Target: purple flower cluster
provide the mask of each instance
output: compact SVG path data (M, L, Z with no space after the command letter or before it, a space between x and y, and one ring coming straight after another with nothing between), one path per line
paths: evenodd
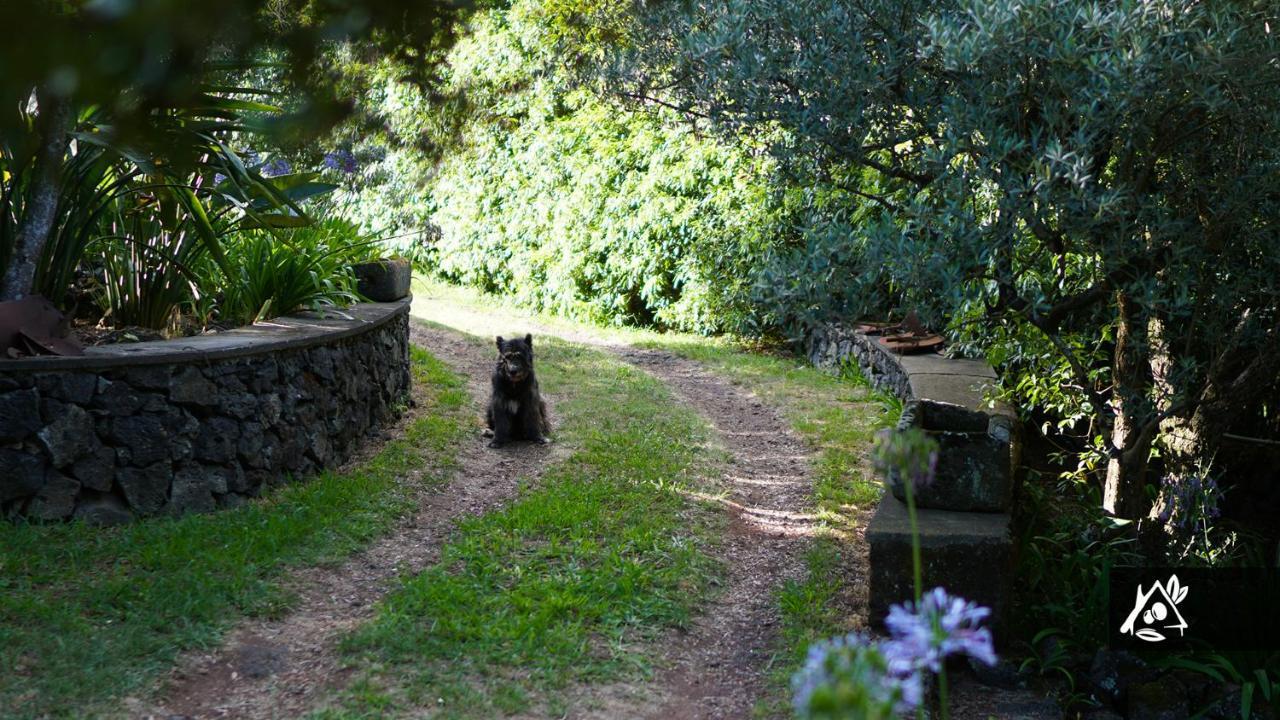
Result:
M1163 479L1162 496L1162 508L1158 516L1161 521L1184 531L1190 530L1196 527L1200 521L1211 522L1220 516L1220 504L1223 493L1213 477L1200 473L1193 473L1183 477L1169 476Z
M276 158L262 166L261 171L264 176L271 177L286 175L292 172L291 164L286 160L282 158Z
M354 155L349 149L338 149L325 155L324 164L329 169L341 172L348 175L353 174L358 170L358 164Z
M816 643L810 647L806 664L793 678L794 705L800 717L844 712L856 716L871 716L876 708L905 713L923 702L924 673L940 673L946 657L964 655L991 666L997 662L990 630L979 625L990 615L990 610L936 588L923 596L918 604L909 602L892 606L885 622L890 634L890 639L874 644L868 636L857 633Z
M918 605L910 602L892 606L885 622L893 639L885 645L894 646L885 650L891 666L910 667L938 672L945 658L954 655L966 655L991 666L997 662L989 629L977 626L991 614L989 609L955 596L948 595L944 589L939 587L923 595Z
M865 634L853 633L813 643L809 648L804 666L792 678L794 708L800 717L851 715L866 718L886 718L897 712L908 711L920 702L918 696L908 698L899 682L890 676L887 662L877 645Z

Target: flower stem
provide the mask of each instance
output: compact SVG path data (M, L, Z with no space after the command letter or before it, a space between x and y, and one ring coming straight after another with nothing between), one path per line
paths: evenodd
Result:
M947 681L945 663L945 658L944 663L937 676L940 716L941 720L949 720L949 707Z
M912 542L913 585L914 599L918 608L922 595L922 567L920 541L917 522L916 508L914 500L913 485L911 478L902 478L905 492Z

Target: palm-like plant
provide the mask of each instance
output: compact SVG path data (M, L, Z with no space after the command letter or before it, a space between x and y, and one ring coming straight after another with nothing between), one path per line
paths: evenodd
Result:
M207 256L228 279L235 273L222 247L222 235L238 227L298 226L308 221L297 203L303 198L333 189L308 173L267 178L246 163L231 147L233 140L253 130L244 113L277 111L271 105L207 92L198 103L152 112L148 135L122 137L112 124L110 113L99 106L80 111L69 132L51 197L53 211L45 242L32 263L29 282L12 272L12 263L32 261L21 257L22 232L30 230L32 213L41 201L41 165L52 157L42 153L39 110L31 105L18 109L20 124L27 132L0 138L0 276L9 280L0 297L24 294L22 284L60 304L87 256L101 252L98 264L106 272L102 298L113 310L113 322L163 328L172 323L172 309L194 292L195 280L187 265L197 254Z
M229 250L241 261L235 264L229 277L219 279L222 291L220 311L223 320L239 323L249 323L284 314L302 308L315 310L356 301L356 280L350 268L351 261L361 252L361 242L350 225L331 220L295 229L278 230L258 229L240 233L228 240Z

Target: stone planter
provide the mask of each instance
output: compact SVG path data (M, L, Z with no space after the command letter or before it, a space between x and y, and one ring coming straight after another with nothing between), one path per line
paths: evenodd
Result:
M397 258L356 264L352 266L358 282L358 292L373 302L393 302L409 296L412 271L411 264L407 259Z

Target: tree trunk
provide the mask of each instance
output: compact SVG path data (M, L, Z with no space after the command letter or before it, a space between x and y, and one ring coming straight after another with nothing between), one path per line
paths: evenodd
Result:
M1103 501L1104 509L1117 517L1137 519L1145 513L1145 481L1156 427L1149 399L1152 379L1148 359L1146 321L1140 317L1136 302L1121 290L1117 295L1117 323L1113 367L1113 403L1115 414L1111 432L1114 450L1108 464Z
M73 105L70 99L50 92L45 88L37 89L38 114L35 122L39 138L39 146L34 160L32 177L23 202L22 217L19 222L12 251L4 274L0 281L0 301L18 299L34 293L36 269L56 219L62 167L67 148L67 135L73 119Z

